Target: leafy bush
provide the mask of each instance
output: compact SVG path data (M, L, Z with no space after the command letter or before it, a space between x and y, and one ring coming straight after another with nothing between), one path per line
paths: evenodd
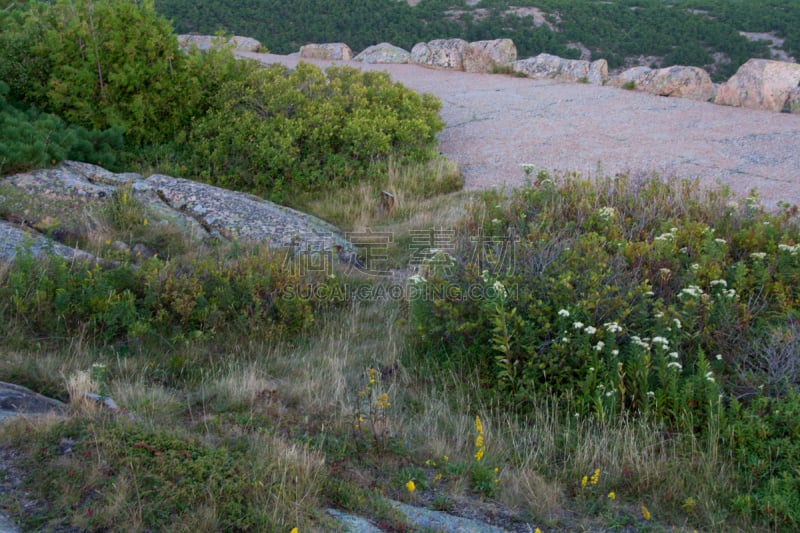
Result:
M640 183L609 179L597 184L576 177L557 185L545 174L536 184L505 198L498 193L485 193L464 224L455 260L464 267L428 280L429 293L453 295L413 303L423 352L431 354L456 353L469 365L479 367L488 388L502 401L520 407L546 391L575 402L577 409L605 416L625 410L695 425L718 411L721 388L747 387L734 366L745 342L767 339L773 331L795 317L799 294L796 288L800 271L795 244L800 236L793 212L766 214L752 198L738 203L723 191L703 198L689 182L667 184L654 179ZM464 298L477 287L483 298ZM455 287L455 292L445 293L440 286Z
M55 256L46 261L38 261L22 249L14 264L0 281L0 298L10 303L0 310L7 325L16 324L28 335L55 338L81 335L102 342L116 342L152 338L165 338L172 341L213 335L222 330L245 326L252 334L274 335L281 334L294 335L307 329L314 320L314 310L324 304L307 299L289 298L289 294L299 294L300 283L328 283L302 278L281 255L271 253L265 245L227 257L213 254L183 262L162 260L155 257L135 267L125 264L105 269L89 263L72 264Z
M357 69L332 67L325 73L313 65L301 63L292 72L279 65L250 71L245 79L231 81L223 85L209 114L197 121L192 131L191 140L196 165L204 170L203 179L228 187L276 195L289 183L306 190L366 178L394 153L416 160L427 160L432 154L436 133L444 127L437 114L441 104L429 95L421 96L390 80L387 74L379 72L360 73Z
M8 86L0 80L0 139L4 139L0 146L0 175L55 164L65 159L70 159L94 163L112 168L116 159L115 153L123 144L122 134L118 129L110 128L102 132L95 130L89 131L81 127L68 125L57 116L41 112L34 108L24 111L11 105L5 98L8 93Z
M800 524L800 482L798 468L800 461L800 396L794 391L783 398L760 397L747 406L734 403L730 432L731 444L735 459L739 465L743 486L752 488L734 500L734 507L748 514L759 513L767 517L775 528L786 528L797 529Z
M463 223L450 261L428 266L423 273L427 280L415 279L416 298L410 302L420 354L430 360L480 372L484 394L524 415L540 399L554 395L568 413L583 413L605 422L623 413L642 416L684 434L729 435L729 450L739 466L740 482L735 507L745 514L761 515L779 528L798 524L797 434L798 427L797 316L800 294L800 227L794 206L767 213L753 196L738 201L724 190L700 194L696 183L617 178L594 181L569 176L558 182L542 172L534 184L505 196L497 192L484 193Z

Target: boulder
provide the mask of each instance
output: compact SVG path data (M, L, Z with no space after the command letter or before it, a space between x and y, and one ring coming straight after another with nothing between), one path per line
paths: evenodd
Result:
M715 87L708 73L701 68L689 66L673 66L644 72L636 81L636 89L662 96L677 97L701 101L712 101L715 96Z
M302 58L311 59L334 60L351 60L353 57L352 51L349 46L344 43L334 43L312 44L314 43L305 45L300 48L299 55Z
M517 50L512 40L508 39L497 39L495 40L489 40L473 42L466 47L463 53L463 67L466 72L484 73L491 72L496 68L501 66L508 67L511 63L517 59Z
M129 187L133 197L145 207L149 223L177 229L193 242L237 240L251 242L266 242L277 248L290 248L300 253L335 252L342 261L354 255L355 249L333 226L313 216L269 202L258 197L184 179L155 174L147 178L135 173L116 174L91 164L65 161L57 168L37 170L8 177L1 182L17 189L26 195L46 199L37 209L37 220L50 215L46 210L52 206L68 204L73 209L103 209L120 186ZM23 218L17 224L0 220L0 262L12 262L20 246L27 244L35 257L49 251L67 258L101 262L98 258L80 250L65 246L33 230L30 221ZM153 254L152 250L134 246L131 252L145 257ZM61 215L54 213L54 220Z
M588 73L586 78L589 83L595 85L602 85L606 83L609 78L608 69L608 62L604 59L599 59L590 63Z
M411 62L411 56L410 52L389 43L381 43L367 48L354 57L354 60L366 63L395 64L403 64Z
M797 109L797 90L800 85L800 64L761 59L750 59L738 69L735 75L719 87L715 102L719 104L769 110L777 112L790 111L793 104Z
M178 35L178 42L182 49L187 50L193 45L202 51L206 51L216 46L232 46L233 50L249 52L259 52L264 49L261 43L255 39L249 37L239 36L234 36L226 40L218 36L200 35Z
M554 55L542 53L534 57L513 62L512 67L515 72L523 73L534 79L550 79L573 82L587 82L597 84L603 84L608 78L608 66L606 61L601 59L591 63L589 61L565 59Z
M441 39L431 41L427 43L418 43L412 48L411 55L411 62L419 65L464 71L463 58L464 51L471 45L462 39Z
M638 66L626 70L615 76L609 80L608 85L616 87L622 87L627 86L631 83L633 83L635 88L636 84L641 77L653 70L651 68L643 66Z

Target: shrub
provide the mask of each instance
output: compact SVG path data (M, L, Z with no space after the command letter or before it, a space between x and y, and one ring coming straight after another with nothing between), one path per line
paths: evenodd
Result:
M637 183L620 178L597 182L571 177L556 185L551 177L541 174L536 184L505 197L497 193L485 193L460 230L455 263L464 266L444 276L433 276L426 282L430 293L448 296L413 303L421 351L428 354L457 353L465 365L478 368L490 393L504 403L522 409L537 396L549 392L575 403L575 409L607 417L624 410L693 427L702 427L719 412L719 393L744 385L732 363L745 342L768 338L772 329L794 318L798 295L796 289L800 269L795 244L800 236L793 213L764 214L754 199L736 202L724 191L702 196L690 182L665 183L655 179ZM484 297L469 299L470 290Z
M0 174L7 174L55 164L65 159L89 162L109 167L113 166L116 160L115 153L123 144L122 134L119 130L111 128L101 132L96 130L89 131L81 127L68 125L57 116L41 112L34 108L24 111L13 106L6 100L9 88L4 82L0 81L0 139L4 139L0 146Z
M105 268L88 263L71 264L57 256L45 261L35 260L29 252L21 250L12 266L0 281L0 297L10 305L0 309L7 324L18 324L30 337L46 336L52 338L83 336L102 342L123 342L150 338L174 341L212 335L227 329L245 328L253 335L294 335L306 330L314 321L314 310L332 304L290 296L302 293L300 285L332 283L332 280L303 279L282 254L272 253L265 245L229 255L213 254L184 261L165 261L155 257L135 267L127 264Z
M250 71L244 79L231 81L223 85L210 113L195 124L191 138L195 164L203 170L204 179L224 186L277 196L289 184L307 190L364 179L384 167L389 155L398 154L409 159L423 161L431 157L436 134L443 126L437 114L440 104L429 95L421 96L391 81L386 73L374 72L361 73L353 68L329 68L325 74L313 65L302 63L293 72L280 65Z

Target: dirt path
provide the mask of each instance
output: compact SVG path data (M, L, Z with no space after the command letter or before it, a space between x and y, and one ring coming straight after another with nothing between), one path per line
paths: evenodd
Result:
M581 172L586 175L629 173L637 175L655 172L667 176L698 178L706 185L720 183L745 196L755 187L766 204L773 205L780 200L800 204L800 116L728 107L613 88L530 80L507 76L435 70L412 65L369 65L353 62L335 62L372 70L386 70L395 79L418 91L433 93L443 101L442 116L448 127L440 134L441 152L460 163L468 189L521 185L524 181L522 163L532 163L538 169ZM280 62L291 66L297 63L298 57L248 53L238 54L267 63ZM330 61L312 61L322 66L334 64Z

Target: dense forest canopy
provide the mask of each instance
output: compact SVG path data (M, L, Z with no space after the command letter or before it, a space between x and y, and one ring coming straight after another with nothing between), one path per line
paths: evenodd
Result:
M472 7L462 0L422 0L416 7L399 0L297 0L290 2L278 0L158 0L157 9L171 19L179 32L213 33L220 30L256 38L274 53L291 53L305 43L343 41L356 51L380 42L388 42L409 49L417 42L440 38L489 39L505 37L513 39L522 58L545 52L576 59L580 54L579 44L589 49L593 58L606 58L612 68L654 57L657 65L687 64L708 68L717 79L727 78L750 57L771 57L767 41L750 41L739 32L770 33L783 41L783 50L791 56L800 57L800 35L790 29L800 27L800 3L795 0L502 0L483 0ZM534 6L544 18L534 16Z

